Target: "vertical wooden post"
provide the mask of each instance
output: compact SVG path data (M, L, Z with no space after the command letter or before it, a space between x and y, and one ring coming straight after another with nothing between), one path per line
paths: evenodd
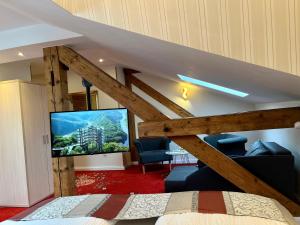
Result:
M49 112L68 111L69 109L68 94L67 71L66 66L59 62L57 47L52 47L43 49L44 56L45 78L47 82L48 94L48 106ZM61 196L65 196L74 195L75 191L75 182L74 165L74 161L73 157L65 157L63 158L53 158L52 162L53 166L54 188L54 193L56 197Z
M131 147L130 151L131 155L131 161L137 161L138 159L137 149L136 148L134 142L136 139L136 132L135 119L135 115L130 110L128 113L128 120L129 128L130 134L129 132L130 140L130 147ZM125 68L123 69L125 81L125 86L132 91L132 83L130 78L132 74L137 73L139 73L140 72L130 69Z

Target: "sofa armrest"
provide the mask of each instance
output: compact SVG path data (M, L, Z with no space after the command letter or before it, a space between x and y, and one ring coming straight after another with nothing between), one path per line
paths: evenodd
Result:
M192 173L186 178L185 183L185 190L188 191L240 191L240 190L224 178L215 172L207 166L200 167L197 171Z
M143 145L142 144L139 140L136 140L134 141L137 151L140 153L144 151L143 149Z
M293 195L296 191L296 180L294 164L294 160L293 156L289 155L263 155L259 156L236 157L232 159L245 168L250 171L256 176L277 189L281 192L292 198L294 197Z
M171 150L170 149L170 145L169 147L171 140L168 138L164 138L162 139L161 148L167 151Z

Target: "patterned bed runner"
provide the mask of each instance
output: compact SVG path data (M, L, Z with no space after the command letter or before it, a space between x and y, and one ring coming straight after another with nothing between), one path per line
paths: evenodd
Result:
M288 211L283 208L277 201L257 195L234 192L180 192L176 193L150 194L124 195L117 195L101 194L64 197L58 198L40 207L34 211L29 211L14 219L19 220L37 220L59 218L69 218L89 216L110 220L124 220L141 219L157 217L168 214L174 214L190 212L195 212L215 214L225 214L239 216L250 216L264 218L284 222L288 224L294 224L290 219L291 217Z

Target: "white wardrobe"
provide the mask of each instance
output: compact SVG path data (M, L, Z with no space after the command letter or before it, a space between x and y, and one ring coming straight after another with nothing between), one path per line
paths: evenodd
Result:
M53 193L52 160L51 161L49 118L46 86L34 84L17 80L11 81L0 82L0 206L28 207L40 201Z

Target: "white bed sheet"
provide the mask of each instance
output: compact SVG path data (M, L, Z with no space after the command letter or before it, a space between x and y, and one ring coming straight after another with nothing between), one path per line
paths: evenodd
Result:
M288 223L263 218L246 216L235 216L223 214L213 214L191 213L185 213L183 214L172 214L163 216L158 219L155 225L288 225ZM295 220L294 225L298 225Z
M81 217L79 218L72 218L54 219L44 220L24 221L14 221L8 220L1 223L0 224L3 225L110 225L110 223L102 219L95 218L91 217Z

